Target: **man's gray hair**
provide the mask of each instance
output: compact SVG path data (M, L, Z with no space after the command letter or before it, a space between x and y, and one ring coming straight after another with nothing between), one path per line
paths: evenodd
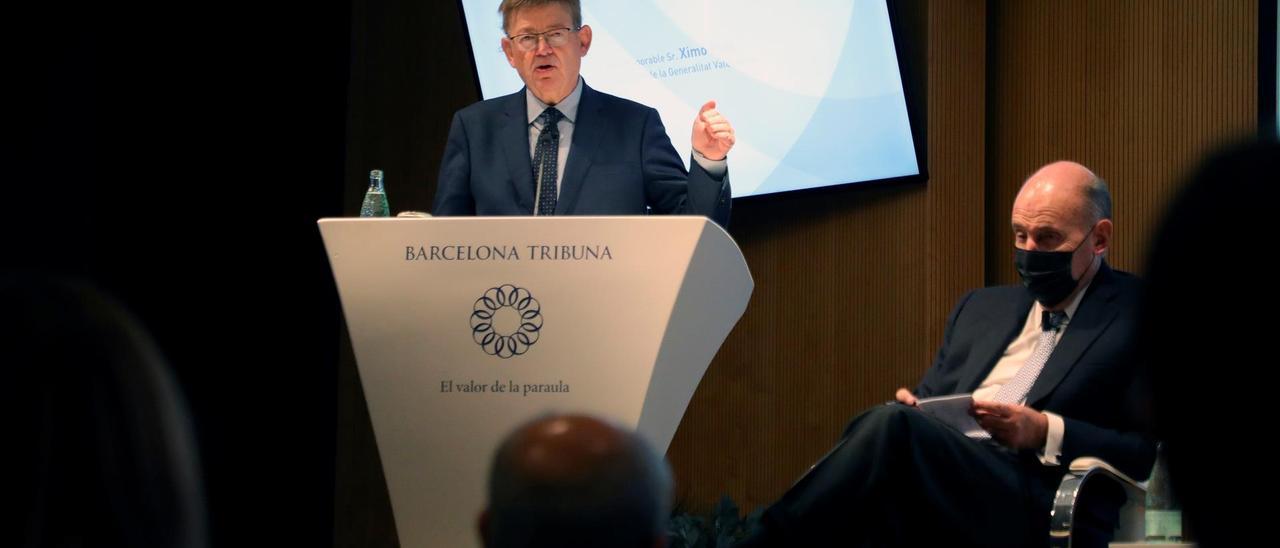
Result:
M1111 219L1112 215L1112 200L1108 185L1105 180L1095 175L1091 181L1086 185L1084 190L1087 205L1091 219L1089 224L1092 225L1103 219Z
M503 19L503 33L509 33L512 18L518 10L554 4L563 5L570 13L574 28L582 27L582 17L580 0L503 0L500 4L498 10Z

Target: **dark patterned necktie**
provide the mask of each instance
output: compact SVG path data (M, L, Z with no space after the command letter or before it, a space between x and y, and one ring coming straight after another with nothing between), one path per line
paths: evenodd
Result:
M999 389L993 398L994 402L1016 405L1021 403L1038 377L1056 345L1058 332L1067 318L1066 313L1061 311L1054 312L1044 311L1042 315L1041 332L1033 351L1032 355L1015 374L1013 378ZM985 431L981 431L971 436L976 439L990 439L990 435Z
M542 127L536 144L533 164L534 176L537 186L536 190L539 197L536 215L554 215L558 197L557 182L559 137L558 122L563 118L563 114L554 107L548 107L539 117Z

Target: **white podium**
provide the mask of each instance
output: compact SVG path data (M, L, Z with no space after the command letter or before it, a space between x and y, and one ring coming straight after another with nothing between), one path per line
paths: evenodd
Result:
M702 217L505 217L497 218L437 218L321 219L319 224L337 284L385 474L401 546L478 546L475 519L484 503L488 467L493 452L504 434L528 419L552 411L588 412L634 427L660 451L665 451L708 364L745 309L754 285L739 248L722 228Z

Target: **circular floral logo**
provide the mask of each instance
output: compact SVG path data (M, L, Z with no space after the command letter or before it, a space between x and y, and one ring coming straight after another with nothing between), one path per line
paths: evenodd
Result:
M475 301L470 318L473 340L487 353L504 359L525 354L538 340L543 321L539 303L526 289L507 284L499 287L491 288Z

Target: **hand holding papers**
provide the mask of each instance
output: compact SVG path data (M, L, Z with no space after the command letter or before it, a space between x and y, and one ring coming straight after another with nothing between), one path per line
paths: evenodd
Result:
M917 405L920 409L934 416L944 423L971 437L978 432L983 432L982 428L970 413L973 403L972 394L959 394L953 395L922 399L918 400Z

